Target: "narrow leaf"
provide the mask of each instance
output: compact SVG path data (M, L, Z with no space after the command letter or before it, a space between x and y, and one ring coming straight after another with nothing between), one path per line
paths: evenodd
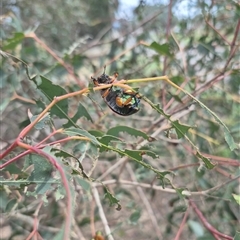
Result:
M34 125L34 128L38 130L40 130L46 127L47 125L48 127L51 119L49 115L47 113L43 118L38 121L37 124ZM32 122L40 115L34 115L30 118L30 122Z
M60 157L64 158L64 159L69 157L75 159L78 164L78 165L81 170L82 175L87 178L88 178L88 177L84 171L83 167L79 160L73 155L61 149L52 148L51 151L52 152L54 152L54 154L56 157ZM75 170L73 169L72 169L73 171Z
M179 139L183 137L184 137L187 132L191 127L192 126L181 124L180 124L179 120L175 120L177 121L173 121L172 124L175 129Z
M102 145L100 148L100 152L102 152L106 150L106 148L104 148L104 145L107 145L108 146L111 141L120 142L121 142L121 139L118 138L114 136L104 135L106 136L104 136L100 138L98 138L98 140Z
M103 137L105 134L106 133L96 130L89 130L89 133L96 137Z
M236 231L235 235L233 239L234 240L240 240L240 232Z
M78 109L76 113L71 119L71 121L69 121L65 124L63 126L64 128L68 128L72 126L74 125L71 123L76 123L78 119L82 118L80 117L85 117L85 118L93 123L93 121L91 117L85 107L80 103L79 104Z
M116 210L117 208L117 210L121 210L122 207L121 206L119 203L119 200L112 195L114 194L111 194L109 190L104 186L106 192L104 196L104 198L109 200L109 202L110 206L111 206L116 204L117 206Z
M70 136L74 136L78 135L83 136L89 138L89 140L93 143L97 145L101 145L100 144L96 138L87 131L82 129L76 128L67 128L69 129L65 129L64 132L66 134Z
M234 198L238 205L240 205L240 195L232 194L233 198Z
M36 77L32 78L32 79L37 86L37 88L41 90L46 97L47 97L50 102L55 98L53 97L65 95L67 93L66 90L61 87L61 86L53 84L51 81L43 76L40 76L41 80L42 81L37 81ZM60 118L65 118L69 119L67 115L68 111L68 99L64 99L56 104L52 107L50 112Z
M8 50L15 49L17 45L21 43L25 37L26 36L22 33L20 32L16 32L18 33L15 33L13 37L7 40L7 43L4 47L3 45L3 50Z
M141 131L134 128L133 128L126 126L116 126L118 127L114 127L108 130L107 135L118 136L119 136L120 131L121 132L126 132L131 135L137 137L142 137L147 140L149 139L149 136L145 133Z
M212 111L204 104L191 94L182 88L172 82L171 80L167 79L167 82L171 85L180 90L189 96L195 101L204 109L210 114L212 115L219 125L223 126L224 127L224 131L225 139L228 145L232 152L236 147L237 149L237 145L234 141L233 137L232 137L228 128L216 114Z
M2 177L0 177L0 181L2 185L5 185L13 187L16 189L18 188L21 189L19 188L23 189L26 185L27 186L31 184L31 182L25 179L11 180L13 179L9 180L5 179Z
M139 209L137 210L135 210L131 215L129 219L132 224L137 224L139 219L140 219L141 215L141 210Z
M143 151L127 150L123 151L119 149L111 147L111 146L104 145L102 144L106 149L111 150L118 153L122 156L126 156L130 158L146 168L156 173L158 178L162 180L166 178L164 177L168 174L173 174L173 172L167 171L161 172L157 169L153 167L149 164L145 163L147 162L142 161L142 155L141 153L145 151ZM170 184L171 184L169 180L167 178L166 181Z
M225 139L230 148L231 151L233 151L233 150L238 148L237 145L234 140L232 136L228 130L224 128L224 133Z
M160 44L159 44L155 42L154 42L148 47L154 50L158 53L162 55L171 57L174 55L171 53L170 46L168 43Z
M28 156L27 156L25 161L27 161L29 166L33 164L34 168L27 180L31 182L37 183L36 188L34 193L34 197L37 194L43 194L47 192L48 190L52 189L52 183L56 182L52 177L52 172L53 168L52 166L46 159L39 155L32 154Z
M200 158L204 163L207 169L212 169L216 166L212 163L211 163L210 159L205 157L200 153L197 151L196 156Z

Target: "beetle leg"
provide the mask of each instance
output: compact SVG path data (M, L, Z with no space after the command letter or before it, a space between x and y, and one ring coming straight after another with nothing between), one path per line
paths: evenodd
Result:
M137 94L133 91L129 89L125 89L127 90L124 90L124 93L131 95L135 95Z
M116 72L112 75L114 76L110 76L111 82L110 80L109 85L110 83L114 83L116 80L117 82L117 78L119 74Z
M97 79L91 76L91 80L92 79L95 86L99 86L99 84L97 80L95 80Z
M102 95L103 98L105 98L109 93L112 87L111 88L103 89L104 90L105 90L103 94Z

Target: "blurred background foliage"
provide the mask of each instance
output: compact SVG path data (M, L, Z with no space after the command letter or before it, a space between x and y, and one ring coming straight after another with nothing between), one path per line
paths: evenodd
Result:
M26 62L29 67L30 74L41 74L69 92L77 91L91 84L91 76L99 76L103 71L103 67L107 64L106 73L110 75L117 71L120 79L130 79L168 75L171 80L193 94L219 116L228 127L236 142L240 141L239 129L240 53L236 47L239 42L239 36L236 32L240 15L240 7L238 1L174 0L131 1L103 0L70 0L33 1L21 0L2 0L1 20L1 49ZM87 110L92 119L80 118L77 124L88 131L100 131L105 135L110 128L120 125L124 125L141 130L154 137L155 141L146 143L141 139L125 132L118 135L123 142L113 143L120 149L138 149L143 146L160 156L155 160L149 157L143 160L160 170L173 170L176 174L172 182L178 186L195 192L211 188L238 174L238 165L220 163L239 159L238 150L230 151L224 139L223 130L205 110L164 82L159 81L132 85L142 94L184 123L195 127L187 135L201 151L220 164L211 171L199 167L199 162L186 141L178 140L174 131L168 131L169 125L165 118L160 116L145 102L141 101L141 110L136 114L129 117L119 117L109 110L98 93L90 93L90 97L82 96L68 100L71 107L67 114L72 117L76 112L80 102ZM147 188L140 190L132 186L118 184L109 186L110 190L120 201L123 209L119 212L103 200L104 189L98 187L104 210L115 239L173 239L180 226L187 205L178 195ZM1 144L3 149L14 141L21 129L28 124L28 109L35 115L40 113L44 107L39 105L44 96L28 78L24 66L14 58L8 57L3 53L1 59ZM91 178L108 181L121 178L128 181L160 185L153 172L127 160L115 165L120 161L120 156L112 152L104 152L96 157L91 154L85 155L85 151L95 151L84 143L73 146L67 143L64 147L84 160L82 164L87 173L95 165ZM239 227L238 205L232 201L232 193L237 193L238 183L234 182L214 192L214 197L199 196L195 199L208 221L221 232L233 236ZM8 212L19 210L21 214L4 219L1 226L8 235L4 239L24 239L25 234L32 229L28 221L23 221L23 216L31 216L34 208L29 212L23 209L28 205L33 206L39 199L23 195L24 188L19 187L18 191L22 198L12 191L1 195L1 211ZM76 201L72 239L90 239L93 225L104 232L104 228L89 190L87 182L78 178L77 182L82 187L76 187ZM54 202L54 194L48 194L48 204L42 208L42 220L40 230L44 239L50 239L57 233L63 220L62 208L64 201ZM186 228L183 231L181 239L214 239L204 227L194 213L190 210ZM50 128L33 131L28 141L34 143L50 133ZM54 118L55 128L61 127L64 122L60 119ZM111 166L117 166L107 175L103 175ZM22 170L25 159L15 166ZM149 216L153 213L157 224ZM15 174L14 170L9 168L10 174ZM90 222L94 215L94 224ZM13 203L17 197L18 201Z

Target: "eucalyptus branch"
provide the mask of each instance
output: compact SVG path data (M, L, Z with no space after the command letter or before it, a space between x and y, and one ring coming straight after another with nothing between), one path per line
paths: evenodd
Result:
M103 181L100 183L92 183L94 187L99 187L103 185L122 184L126 185L139 186L139 187L153 189L159 191L176 194L176 190L174 189L164 187L151 184L135 182L121 179L117 180L114 179L110 180ZM219 189L240 178L240 176L238 176L234 177L234 178L220 184L212 188L202 191L188 191L188 194L192 196L204 196L211 197L211 195L207 195Z

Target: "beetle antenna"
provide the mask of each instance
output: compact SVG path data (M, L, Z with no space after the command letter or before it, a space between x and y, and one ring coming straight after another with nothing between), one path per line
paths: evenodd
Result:
M106 66L105 64L104 66L104 70L103 74L105 74Z

